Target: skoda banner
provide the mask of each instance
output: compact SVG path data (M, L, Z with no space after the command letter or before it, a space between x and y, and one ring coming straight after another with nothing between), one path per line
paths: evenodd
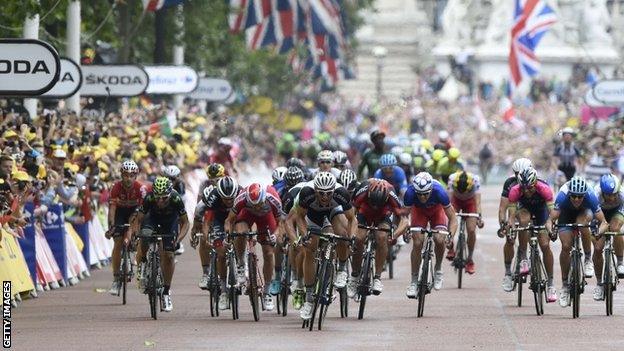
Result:
M80 88L82 84L82 73L80 67L72 60L68 58L60 58L61 70L59 78L57 82L52 89L42 95L43 97L50 98L65 98L74 95Z
M208 78L200 78L199 83L196 89L187 96L190 98L199 100L218 101L222 101L228 98L232 93L232 88L230 84L227 80L222 79Z
M50 90L55 84L59 78L60 70L60 60L57 51L50 45L42 41L31 39L0 39L0 96L38 96Z
M195 90L198 84L198 76L194 69L187 66L146 66L145 69L149 77L149 85L147 88L146 93L151 94L184 94L189 93Z
M83 85L80 91L81 95L86 96L103 96L126 97L135 96L143 94L148 85L148 76L144 69L138 66L132 65L86 65L82 66L83 80Z

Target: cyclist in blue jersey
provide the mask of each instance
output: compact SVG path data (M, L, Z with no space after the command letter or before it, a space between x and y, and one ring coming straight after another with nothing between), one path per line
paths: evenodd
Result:
M272 184L273 186L280 196L285 192L286 184L285 179L284 181L284 176L287 171L287 167L280 166L280 167L275 168L272 173L272 179L273 183Z
M606 220L600 206L599 200L582 177L575 176L561 188L556 198L554 208L551 213L551 221L555 221L559 224L570 224L574 223L583 224L588 224L594 217L599 223L599 234L604 233L608 227ZM570 254L573 243L573 238L571 229L561 228L559 232L562 248L560 255L560 262L562 277L562 288L560 291L559 302L562 307L567 307L569 303L569 293L567 280L570 266ZM589 237L590 233L588 228L581 229L582 236ZM585 252L585 264L591 264L591 251L589 257ZM585 274L587 277L587 270Z
M374 173L374 178L382 179L388 181L394 188L400 196L403 196L408 186L407 182L407 178L404 170L396 164L398 163L395 155L391 154L385 154L381 156L379 163L381 167Z
M404 198L404 205L410 209L411 217L410 227L415 227L448 230L451 235L455 234L458 224L454 209L444 187L427 172L421 172L414 177L413 181L407 188ZM415 235L413 242L413 248L411 254L411 283L408 287L406 294L408 298L417 298L417 285L422 255L421 254L424 239L424 235ZM436 290L441 289L443 280L442 264L445 248L445 236L437 233L434 237L436 262L435 263L434 286Z

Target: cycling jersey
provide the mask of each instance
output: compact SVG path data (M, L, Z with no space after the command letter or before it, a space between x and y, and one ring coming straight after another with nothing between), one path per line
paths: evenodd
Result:
M369 181L365 181L358 189L353 198L353 206L357 208L358 216L358 222L364 222L360 224L371 225L376 225L385 220L392 214L400 217L402 205L401 201L395 192L391 189L388 199L382 208L371 206L368 201L368 197Z
M443 157L437 165L435 173L440 176L444 184L446 184L450 175L456 172L464 169L463 163L460 159L452 163L448 157Z
M277 192L280 197L281 198L283 194L287 191L286 181L283 179L273 184L273 186Z
M282 205L285 213L289 213L294 206L296 200L299 193L302 188L308 182L301 182L290 189L284 192L281 196Z
M266 186L266 199L261 207L257 209L247 202L246 195L244 191L238 195L234 203L232 210L236 215L236 223L244 222L250 227L256 225L258 233L258 242L262 245L274 245L276 239L275 235L278 225L277 220L285 217L282 208L281 200L275 189L271 186Z
M393 166L393 172L390 177L386 177L384 173L381 168L377 170L374 174L374 178L383 179L387 181L400 193L407 188L407 178L405 172L401 167L397 166Z
M137 181L133 181L132 185L128 188L123 186L122 181L117 181L113 186L110 193L109 204L114 205L118 208L135 208L141 205L145 196L146 196L149 190L147 186Z
M381 157L385 152L383 150L379 151L375 149L367 149L363 154L357 172L357 179L361 179L363 175L364 168L368 168L367 169L369 176L373 171L379 169L379 161Z
M545 224L549 216L548 207L552 205L554 196L550 186L542 180L538 180L535 186L536 190L528 197L523 193L519 184L514 185L509 192L509 199L510 203L519 203L519 208L526 209L530 213L533 218L533 224L539 226Z
M451 192L453 197L463 201L468 200L474 198L476 194L480 191L480 181L479 176L473 175L473 185L471 190L467 192L462 193L458 191L456 191L452 185L455 183L457 176L458 178L458 173L452 173L448 180L448 188Z
M172 191L168 201L165 207L158 207L156 198L153 193L147 194L140 209L140 212L151 215L157 220L163 220L163 221L175 219L186 214L186 210L181 196L176 191Z
M595 186L594 192L599 201L601 207L604 213L606 220L610 222L615 215L624 216L624 189L619 192L617 197L615 201L611 202L607 202L603 195L599 184Z
M450 206L450 200L448 195L443 186L437 181L433 180L432 190L430 195L426 202L421 202L416 193L414 186L411 183L408 187L404 196L404 202L405 206L411 206L419 208L429 208L434 206L439 205L446 207Z
M517 184L517 178L515 175L507 178L504 183L503 188L501 195L501 197L508 198L510 190L513 186Z
M310 222L322 228L328 225L331 220L337 215L349 210L352 208L351 199L350 195L347 189L337 184L332 198L327 205L322 205L318 202L314 188L313 183L308 183L300 190L296 201L298 206L307 210L306 216L309 221Z
M247 202L246 195L244 191L240 193L236 198L232 210L236 215L244 209L254 215L260 216L272 213L275 218L280 218L284 215L282 211L282 206L280 198L273 186L266 186L266 200L261 208L253 208L253 206Z
M574 207L570 199L568 187L568 182L561 187L555 201L554 209L562 211L574 211L582 209L588 209L592 211L592 213L596 213L601 211L600 203L594 192L587 192L583 198L583 202L581 204L578 208Z
M181 179L177 179L173 181L173 189L177 192L182 196L184 196L185 192L185 186L184 182Z

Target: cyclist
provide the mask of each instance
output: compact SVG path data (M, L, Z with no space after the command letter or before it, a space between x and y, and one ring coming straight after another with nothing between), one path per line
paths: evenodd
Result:
M335 177L339 177L340 173L338 169L333 167L333 153L329 150L323 150L317 154L317 162L318 168L312 170L312 175L316 175L320 172L328 172L332 173Z
M423 172L427 170L426 166L428 161L430 160L430 158L426 150L423 146L419 146L417 149L416 147L414 151L413 162L413 174L419 174L417 173Z
M461 154L458 148L452 147L448 151L447 156L441 159L436 168L436 173L443 184L447 184L449 176L455 172L463 170L464 168L463 162L459 158Z
M346 188L337 184L336 178L330 172L319 172L311 183L306 184L300 191L296 200L297 204L293 209L286 224L287 233L291 238L295 237L294 228L295 224L300 230L306 231L308 227L320 230L332 227L334 234L346 237L351 233L355 233L357 224L351 202L351 198ZM319 241L318 237L310 236L304 250L304 269L303 273L306 292L305 302L300 311L301 318L307 320L311 318L315 276L315 254ZM341 242L337 244L338 270L335 280L335 287L341 288L346 286L348 275L346 271L349 252L347 244Z
M411 154L406 152L402 152L398 157L399 162L399 166L404 170L406 177L406 179L411 179L413 175L415 175L413 167L413 159Z
M287 161L286 166L287 168L294 167L301 169L304 174L306 180L311 180L312 176L310 171L306 166L305 162L298 158L293 158L295 157L291 158Z
M479 177L467 171L460 171L452 174L449 178L448 185L452 205L455 211L461 211L465 213L477 213L481 216L481 197ZM473 259L473 254L476 242L476 227L483 228L483 222L481 218L465 217L466 225L468 254L465 271L470 274L475 274L475 265ZM455 257L455 252L451 243L451 248L448 250L446 258L452 261Z
M198 201L195 207L193 224L192 226L190 240L191 247L195 250L199 244L199 250L200 262L202 269L202 277L201 277L198 285L200 289L205 290L208 288L209 269L210 258L209 256L210 248L208 240L201 240L194 235L197 233L203 233L203 228L204 216L209 202L208 201L216 185L210 185L204 188L201 196L201 200Z
M276 243L276 236L279 224L283 221L285 216L282 210L282 205L278 194L272 186L263 186L257 183L252 183L239 194L226 221L225 229L228 234L233 230L239 233L249 232L253 224L257 226L257 242L262 246L263 262L263 277L265 282L271 282L274 270L274 247ZM245 261L243 255L245 251L247 238L237 237L234 243L237 259L237 278L240 285L245 284ZM264 302L266 310L271 311L274 307L273 299L269 292L270 283L264 285Z
M291 241L289 260L292 268L291 273L292 278L291 289L293 296L293 308L300 309L303 304L305 296L303 281L303 264L304 252L297 244L299 236L289 237L290 243ZM287 183L288 190L281 195L284 212L289 214L294 213L292 209L295 204L295 201L302 187L307 184L304 180L304 174L298 167L290 167L285 175L285 179ZM276 255L276 275L277 277L278 266L282 258ZM287 236L289 232L285 230Z
M447 151L448 151L454 146L449 134L446 130L441 130L438 134L438 141L433 148L437 149L441 149Z
M363 155L357 170L357 178L362 180L364 169L368 169L367 170L369 176L375 172L379 167L379 160L381 156L385 153L386 146L384 142L386 134L378 130L374 130L370 135L370 139L373 144L373 148L369 148L364 151Z
M118 274L121 263L121 257L122 245L127 245L130 241L130 231L126 231L123 235L115 235L114 230L115 226L129 224L136 211L142 203L144 198L148 191L147 187L136 180L139 170L138 166L133 160L127 160L122 163L120 171L122 179L114 184L110 192L109 205L107 238L113 237L114 243L111 260L113 273L113 282L109 292L113 295L118 295L121 285Z
M217 147L213 154L211 155L210 160L211 163L217 163L222 165L228 170L228 174L231 173L235 175L238 173L235 165L235 161L232 155L231 150L233 146L233 143L231 139L226 137L223 137L218 140Z
M345 169L350 169L351 167L348 157L346 153L340 150L338 150L333 152L334 167L340 171L342 171Z
M414 177L413 182L409 185L404 197L404 202L405 206L410 207L411 215L411 227L439 229L445 230L449 229L449 233L453 236L457 228L457 220L454 209L444 188L438 181L434 180L429 173L423 172L418 174ZM420 268L421 258L421 253L424 240L423 235L417 235L414 238L411 256L411 282L407 289L406 294L408 298L415 298L417 295L417 285ZM434 288L437 290L441 289L443 281L442 261L445 249L445 237L439 233L434 236L436 261L435 263Z
M360 184L357 179L355 174L352 170L348 169L346 169L341 172L340 177L337 179L338 183L339 183L349 191L351 197L353 197L355 191L360 185Z
M272 184L276 191L281 195L282 192L285 187L285 182L283 179L285 174L287 170L287 167L281 166L276 168L275 168L272 173L272 179L273 183Z
M380 159L380 169L377 170L374 175L374 178L383 179L389 182L402 197L407 188L407 180L406 175L402 168L397 165L397 160L394 154L384 154Z
M554 196L549 184L537 178L537 172L533 167L528 167L521 171L518 175L516 184L510 190L508 199L510 203L509 212L509 218L516 218L516 212L520 227L525 227L531 223L534 225L539 226L546 225L547 229L552 226L549 216L549 212L553 207ZM547 232L545 230L539 234L538 240L544 259L544 264L548 279L547 283L546 302L555 302L557 298L554 285L553 272L554 258L550 246L550 238ZM520 268L522 274L528 273L528 263ZM505 274L505 281L509 281L513 284L511 274ZM529 233L523 233L528 239Z
M225 238L225 221L234 204L234 200L238 195L241 189L236 180L228 175L219 180L205 198L205 208L202 229L204 245L207 253L213 245L217 253L217 270L221 287L221 291L225 291L226 287L226 251L223 245L223 241ZM223 310L228 308L228 303L227 294L221 294L219 301L219 308ZM204 287L208 287L208 276L210 267L207 264L204 268L204 274L202 278L202 284L205 281ZM209 257L207 257L206 263L209 263Z
M438 174L437 173L438 166L441 160L446 156L446 152L440 149L436 149L431 153L431 157L427 162L425 166L426 170L426 172L431 174L435 179L439 179L440 178Z
M584 178L575 176L560 189L555 201L554 209L551 212L551 220L561 224L568 224L572 223L587 224L592 220L592 214L599 224L598 235L605 232L608 226L598 200L593 191L590 191L589 187ZM560 262L562 277L562 286L559 297L559 302L562 307L567 307L569 303L568 277L570 262L569 254L572 248L573 242L572 230L565 228L561 228L559 232L562 248L560 255ZM583 228L580 235L589 237L590 233L588 228ZM585 265L592 262L586 251L585 256ZM585 274L587 277L587 270Z
M352 202L357 211L357 220L359 224L387 229L392 227L392 215L401 218L397 229L397 233L404 233L409 224L402 211L403 205L390 183L384 180L372 178L363 183L357 190ZM375 267L372 290L375 295L381 294L383 287L380 276L385 264L388 251L388 233L383 231L376 231ZM358 279L362 266L362 257L367 233L365 229L357 228L355 247L352 258L352 272L347 291L350 297L354 297L357 291Z
M222 164L217 163L213 163L208 166L206 171L207 175L207 179L201 184L199 189L197 202L199 202L203 193L205 188L211 185L214 186L219 179L227 174L225 168Z
M162 309L167 312L172 311L172 304L170 288L174 272L175 263L174 260L174 251L176 246L185 236L188 228L189 222L182 197L174 190L172 182L167 177L159 177L154 181L152 191L146 195L135 219L135 227L140 223L142 235L149 235L153 233L157 226L161 226L163 232L166 236L162 239L162 245L160 254L161 258L161 264L164 282L163 287ZM147 250L146 243L141 239L141 250L137 252L136 259L139 264L144 265L145 261L144 255ZM145 272L145 268L140 271Z
M172 181L173 186L173 190L175 190L179 195L184 196L185 192L185 185L184 180L180 177L181 171L177 166L173 165L169 165L164 168L164 175Z
M624 192L617 177L612 174L606 174L601 176L599 184L595 187L594 191L599 201L606 220L609 224L609 231L620 232L624 221ZM594 294L594 300L600 300L604 299L604 291L601 280L604 260L602 253L604 246L604 237L593 240L594 246L594 251L593 260L598 284L595 289ZM616 269L618 275L624 275L624 265L623 261L624 247L624 241L622 236L616 236L613 240L614 249L617 261Z
M506 179L504 183L499 204L499 208L498 215L500 228L497 233L500 238L506 237L503 251L504 255L505 274L502 285L504 291L509 292L513 291L513 282L511 278L511 267L514 256L514 246L515 240L510 240L510 237L506 236L508 223L515 223L516 218L508 217L509 193L512 187L517 184L517 177L520 172L527 168L532 167L532 162L527 158L519 158L513 162L512 167L514 174ZM526 251L528 240L527 233L522 232L518 236L518 240L520 245L519 249L519 253L522 259L520 263L520 274L528 274L528 261L526 258Z
M568 182L573 177L576 171L577 161L582 155L580 150L573 141L575 134L574 129L567 127L562 130L562 140L560 144L556 146L553 156L560 162L556 168L564 173Z

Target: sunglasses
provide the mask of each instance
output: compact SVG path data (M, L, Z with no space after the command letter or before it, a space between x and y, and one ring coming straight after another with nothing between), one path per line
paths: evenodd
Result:
M317 191L317 194L319 194L319 196L325 197L329 197L333 195L334 192L332 191Z
M330 164L333 162L331 161L320 161L317 163L322 164Z
M158 200L164 200L168 199L170 195L158 195L160 196L155 196L155 199Z
M428 197L431 193L432 192L428 192L426 193L417 193L417 196L420 197Z
M582 194L578 195L570 195L570 198L575 199L583 199L584 197L584 195Z

